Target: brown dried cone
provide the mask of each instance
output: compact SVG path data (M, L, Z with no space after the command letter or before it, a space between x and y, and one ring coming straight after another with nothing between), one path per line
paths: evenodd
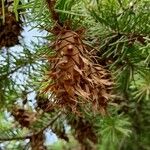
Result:
M90 101L93 105L94 110L98 110L102 113L105 113L106 107L108 102L110 90L113 83L110 80L110 75L106 69L102 66L96 63L91 59L91 55L87 49L81 38L82 37L78 33L64 28L58 34L58 30L57 33L56 39L52 48L54 48L57 54L53 58L49 56L49 60L52 66L51 70L48 74L48 82L52 82L44 89L44 92L48 92L52 95L54 95L53 99L56 105L67 108L71 108L75 112L79 112L78 108L77 108L79 104L84 106Z
M37 106L37 110L38 108L44 111L45 112L53 112L54 110L53 103L47 98L45 98L45 97L38 94L37 95L35 99L36 99Z
M17 44L19 44L19 36L21 36L21 31L23 30L22 25L22 23L19 17L17 22L15 14L9 10L9 6L5 7L5 21L3 24L2 13L2 8L0 5L0 17L1 15L0 22L0 48L5 47L9 47L13 46Z
M17 122L23 127L25 127L29 128L32 123L36 121L36 114L32 112L30 112L21 108L14 108L12 112L12 114Z
M81 150L96 150L95 144L96 145L98 143L97 139L98 139L96 134L94 130L94 128L90 122L89 122L84 119L80 117L78 118L74 118L76 119L71 120L68 122L71 126L74 131L73 134L74 136L78 141L81 145Z
M30 137L31 149L34 150L47 150L46 146L44 146L45 137L43 133L44 132L40 132L37 134L33 134L31 138Z

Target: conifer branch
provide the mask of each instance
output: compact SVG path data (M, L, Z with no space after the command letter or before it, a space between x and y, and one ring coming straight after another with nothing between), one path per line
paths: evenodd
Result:
M51 14L51 18L58 24L61 25L60 18L59 20L59 15L55 10L55 8L56 0L46 0L48 8Z
M21 140L30 139L31 137L31 135L27 135L27 136L16 137L8 138L0 138L0 142L12 141L15 140L13 141L17 140Z
M36 132L33 134L19 137L5 138L0 138L0 142L12 141L15 140L13 141L18 140L22 140L31 139L32 136L36 136L35 135L40 133L46 130L48 127L53 125L56 120L60 117L61 113L60 111L53 119L53 120L48 123L48 125L47 125L40 130L41 131Z

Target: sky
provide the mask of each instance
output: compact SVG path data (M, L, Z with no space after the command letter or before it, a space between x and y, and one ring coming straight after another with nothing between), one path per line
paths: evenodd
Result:
M37 37L46 36L47 32L42 31L41 33L38 29L35 28L31 30L31 26L27 26L25 27L24 28L24 29L22 33L23 39L24 44L28 46L29 47L31 47L31 50L33 48L32 41L37 44L38 44L39 40ZM57 141L57 136L49 130L48 129L45 133L46 137L46 144L48 145L53 143ZM20 45L16 45L16 46L10 48L11 51L14 51L14 55L16 52L16 54L22 51L23 49L24 48ZM15 80L19 83L23 84L25 81L25 77L21 74L19 75L17 75L17 80ZM35 92L34 92L32 93L31 93L28 95L29 99L33 102L35 102ZM3 59L0 55L0 61L4 60ZM16 74L14 72L14 78ZM30 103L31 105L33 104L31 103Z

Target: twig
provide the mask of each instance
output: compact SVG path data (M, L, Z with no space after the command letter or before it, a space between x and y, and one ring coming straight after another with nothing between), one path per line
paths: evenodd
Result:
M62 112L60 112L53 118L54 119L50 122L44 127L42 129L36 133L34 134L38 134L44 131L50 126L61 116Z
M4 25L5 23L5 9L4 0L1 1L2 9L2 15L3 21L2 19Z
M6 138L0 138L0 142L7 141L20 140L30 139L31 137L31 135L27 135L27 136L18 137Z
M31 63L29 60L26 60L24 63L24 64L21 65L16 67L16 68L13 69L8 72L4 73L3 72L0 76L0 80L4 79L9 76L13 74L22 68L27 67L29 66L27 65L34 64L37 60L36 58L35 60L33 59ZM43 59L38 59L41 60Z
M16 68L12 70L11 71L1 75L0 78L1 79L3 79L12 74L16 72L20 69L26 65L22 65L24 66L19 66Z
M55 11L55 8L56 0L46 0L48 7L49 10L51 14L52 19L58 24L61 25L59 18L59 14Z

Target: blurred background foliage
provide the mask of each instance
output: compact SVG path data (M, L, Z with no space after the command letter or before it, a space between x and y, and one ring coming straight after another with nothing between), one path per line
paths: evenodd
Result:
M96 50L97 61L111 72L115 82L114 93L108 107L108 115L104 116L90 112L86 112L82 107L83 117L76 116L75 114L60 112L60 110L51 108L50 99L48 95L37 96L42 86L45 86L42 82L49 66L46 56L52 56L55 52L50 48L51 42L55 39L54 35L50 32L56 23L53 19L45 0L0 0L0 26L5 25L6 5L9 9L12 7L11 12L15 14L16 21L21 19L23 31L19 38L20 43L10 47L4 47L0 48L0 149L5 150L28 150L26 149L38 150L31 144L35 142L30 135L48 135L41 139L46 147L43 148L51 150L100 150L150 150L149 134L150 128L150 37L150 0L56 0L55 10L59 15L59 19L62 24L68 24L73 31L84 27L84 42L92 47ZM22 120L17 120L12 113L14 109L17 116L22 112L21 116L26 119L25 126L19 125L20 121L24 125ZM50 136L59 138L50 142ZM28 39L31 30L33 32L33 37ZM27 43L25 37L31 42ZM32 113L36 115L30 118ZM25 33L26 28L30 31ZM29 124L32 118L32 125ZM3 32L0 29L0 34Z

